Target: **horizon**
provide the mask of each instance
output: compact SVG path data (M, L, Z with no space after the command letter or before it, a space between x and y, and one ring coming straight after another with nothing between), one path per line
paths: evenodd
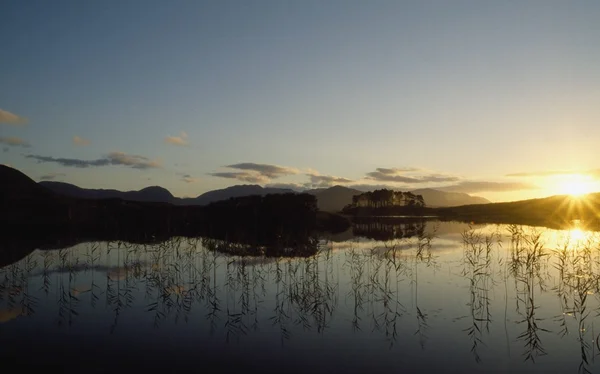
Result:
M0 26L0 40L4 57L0 75L0 163L15 168L36 181L54 180L94 189L138 190L153 185L164 187L177 197L194 197L208 191L244 184L297 189L327 188L336 185L358 189L371 187L410 191L423 188L481 196L495 203L568 194L577 195L600 191L600 167L593 161L600 136L600 90L600 51L596 45L600 37L600 2L529 1L524 3L457 1L451 3L330 1L300 2L258 1L252 3L131 1L84 4L74 1L28 4L16 2L2 6L5 20Z
M425 187L408 190L402 190L383 185L378 186L376 185L371 186L363 185L355 186L349 185L345 186L340 184L323 187L310 188L306 187L300 187L295 189L284 187L269 187L251 183L241 183L213 190L206 191L196 195L184 196L179 196L173 193L166 187L159 185L149 185L133 190L121 190L114 188L88 188L66 182L54 180L44 180L36 182L32 179L33 183L59 183L68 184L82 189L99 190L115 190L121 192L138 192L144 189L151 188L159 188L164 189L170 193L175 199L193 199L201 197L203 194L235 187L250 186L259 187L265 189L270 188L284 190L288 190L295 193L304 193L316 190L325 190L333 188L339 188L352 189L362 193L371 192L377 189L391 189L395 191L408 192L419 192L423 190L429 190L451 194L463 194L475 198L483 198L483 196L461 192L451 191L444 191L429 187ZM583 193L566 193L527 199L521 199L502 201L503 202L513 202L559 196L570 196L578 200L586 197L584 196L600 192L587 192ZM31 179L27 174L20 170L7 165L2 165L9 167L22 173L27 177ZM487 199L489 203L497 203Z

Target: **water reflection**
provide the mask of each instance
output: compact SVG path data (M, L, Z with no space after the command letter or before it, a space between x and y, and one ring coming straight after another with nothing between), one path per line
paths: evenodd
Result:
M411 223L390 229L384 225L360 226L354 231L369 234L341 242L315 240L287 257L285 250L271 257L265 248L246 246L208 238L176 238L156 244L131 244L121 241L88 243L54 250L39 250L0 270L0 325L6 337L16 336L29 324L54 329L76 335L92 329L94 336L121 334L130 331L154 330L175 336L189 334L175 327L183 325L198 339L206 339L230 346L250 347L260 343L272 350L275 344L286 349L306 349L320 339L327 348L340 343L348 351L362 347L378 358L378 365L395 368L432 368L424 357L438 357L438 363L451 362L461 372L509 370L513 372L542 372L553 366L563 372L591 373L600 369L594 358L598 355L600 332L594 324L600 311L600 241L594 233L578 230L552 231L514 225L462 226L449 230L445 223ZM383 241L373 240L372 231L393 233ZM333 362L346 354L332 353ZM401 351L403 362L396 360Z

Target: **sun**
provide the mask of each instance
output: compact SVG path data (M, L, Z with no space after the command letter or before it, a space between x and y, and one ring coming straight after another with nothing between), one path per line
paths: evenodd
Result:
M593 191L593 187L590 182L589 177L582 175L576 174L578 175L571 175L566 178L558 184L558 190L560 194L566 194L575 197L579 197L583 195L587 194Z

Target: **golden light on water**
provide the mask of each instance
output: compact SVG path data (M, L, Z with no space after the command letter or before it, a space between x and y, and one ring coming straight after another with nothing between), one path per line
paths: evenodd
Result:
M589 233L582 230L578 228L573 229L569 230L568 235L571 242L579 242L583 241L587 239Z

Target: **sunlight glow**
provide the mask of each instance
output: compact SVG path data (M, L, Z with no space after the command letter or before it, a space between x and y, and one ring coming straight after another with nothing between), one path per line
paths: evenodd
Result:
M565 179L558 183L557 187L559 194L567 194L576 197L593 192L594 188L591 182L589 177L583 175L578 174L574 175L571 175L565 178Z
M576 228L569 231L569 236L571 240L572 241L577 242L582 241L587 239L588 233L585 232L580 229Z

